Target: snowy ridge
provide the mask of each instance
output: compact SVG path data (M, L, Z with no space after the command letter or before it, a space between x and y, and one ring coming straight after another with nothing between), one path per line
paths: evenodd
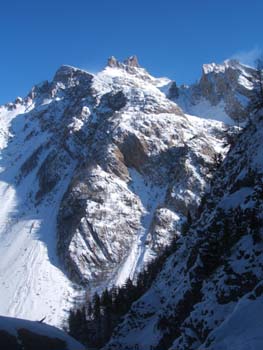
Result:
M244 123L248 117L247 107L252 96L256 77L255 69L241 64L235 60L227 60L221 64L212 63L203 65L203 70L201 78L198 83L189 86L176 87L175 82L171 83L166 95L173 100L182 108L184 112L190 114L205 118L213 119L222 121L229 125Z

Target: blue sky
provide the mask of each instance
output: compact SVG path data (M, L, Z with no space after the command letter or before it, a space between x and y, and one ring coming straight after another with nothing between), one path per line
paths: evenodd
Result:
M25 96L32 85L46 79L50 80L61 63L73 65L95 72L103 68L108 57L113 55L120 59L136 53L141 64L153 75L171 77L180 84L193 82L198 79L201 73L201 65L212 61L220 62L229 57L238 57L246 63L252 63L263 47L263 29L262 22L263 0L150 0L3 0L0 5L0 73L1 79L0 104L11 101L18 95Z

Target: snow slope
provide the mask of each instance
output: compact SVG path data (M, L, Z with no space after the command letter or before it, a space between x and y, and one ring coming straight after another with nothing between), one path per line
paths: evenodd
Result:
M147 249L146 244L147 237L156 207L162 203L163 203L165 194L166 192L166 188L150 186L146 184L144 178L134 169L130 169L130 174L132 181L132 188L133 192L140 198L145 209L145 213L143 213L141 227L138 231L135 239L131 247L128 255L123 263L118 270L116 278L113 283L115 285L120 286L124 284L128 278L133 279L136 273L140 272L144 267L146 263L152 259L155 255L147 257L147 255L152 253Z
M28 193L36 184L32 180L32 176L17 184L17 176L20 171L20 165L36 147L38 143L47 138L45 134L24 144L24 135L22 131L25 121L24 113L27 106L19 106L10 112L1 108L1 163L0 186L1 203L0 234L0 252L1 256L0 275L1 294L0 303L0 314L11 316L18 316L33 320L37 320L46 317L47 322L61 326L65 310L71 305L71 299L74 295L73 286L58 266L56 251L56 238L55 234L56 218L59 201L65 190L69 179L65 178L63 185L56 195L51 206L46 202L36 208L30 200ZM37 124L31 126L33 130L39 128Z

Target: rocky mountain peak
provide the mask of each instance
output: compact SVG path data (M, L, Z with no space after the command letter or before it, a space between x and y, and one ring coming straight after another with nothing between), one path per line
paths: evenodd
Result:
M118 61L114 56L110 56L108 59L107 66L114 68L119 66L119 62Z
M135 56L131 56L124 60L124 64L128 66L140 68L140 66L138 62L137 56L133 55Z
M136 55L134 55L127 58L122 62L118 60L113 56L109 57L108 59L107 66L114 68L122 68L126 69L131 67L134 68L141 68L138 62L138 59Z
M221 64L212 63L206 64L203 65L202 70L203 75L205 74L214 73L216 74L221 73L225 73L226 70L230 68L235 69L239 68L240 66L240 64L238 60L234 59L228 59L230 60L226 60Z
M253 95L254 83L256 79L255 70L251 67L242 64L234 59L229 59L220 64L212 63L203 65L201 78L197 83L187 87L181 87L176 95L172 94L172 86L171 84L167 96L173 100L186 112L190 114L213 119L217 119L225 122L229 124L245 122L248 114L247 108Z
M72 66L66 65L62 65L56 72L54 77L53 80L55 83L59 82L64 84L67 85L72 82L77 80L82 81L84 80L89 81L93 78L93 75L84 70Z

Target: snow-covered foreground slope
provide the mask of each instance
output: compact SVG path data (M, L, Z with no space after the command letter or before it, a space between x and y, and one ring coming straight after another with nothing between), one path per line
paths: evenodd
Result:
M211 189L206 196L199 214L187 234L177 239L177 248L166 262L162 271L146 294L135 303L122 323L115 332L110 342L104 349L148 349L169 350L234 349L240 350L249 349L261 350L263 345L263 338L260 330L262 325L262 300L263 256L262 217L263 199L262 195L263 179L262 135L263 125L262 112L245 129L213 178Z
M4 350L16 350L20 349L27 350L33 349L46 350L84 350L83 346L75 340L60 330L43 323L29 321L27 320L0 316L0 348Z

